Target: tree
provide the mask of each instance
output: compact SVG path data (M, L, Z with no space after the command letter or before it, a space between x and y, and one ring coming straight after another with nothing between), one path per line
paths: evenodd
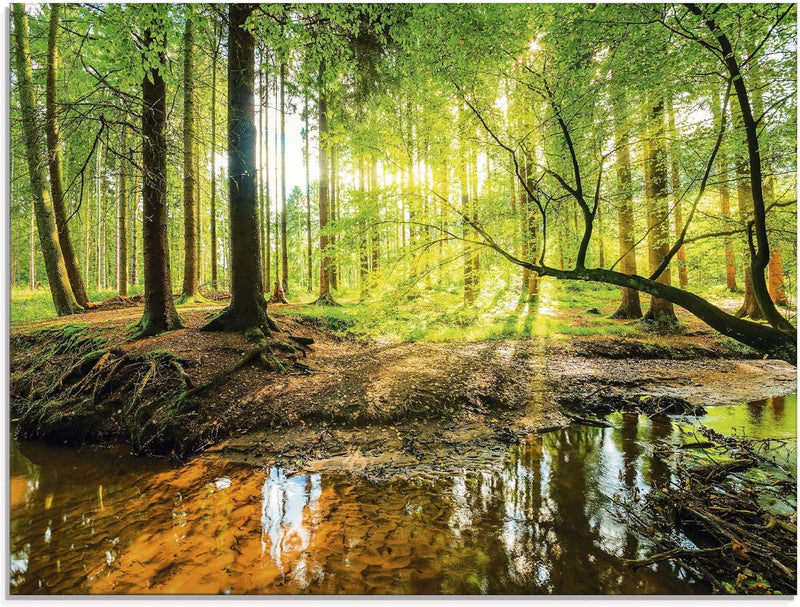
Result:
M184 268L183 283L180 304L196 297L198 290L197 265L197 256L195 184L196 180L194 147L195 143L194 72L194 25L191 5L185 5L184 54L184 70L183 74L184 94L183 138L183 183L184 205Z
M118 199L118 236L117 259L117 274L119 295L124 297L128 295L128 245L127 240L128 232L127 209L128 205L127 196L127 174L128 168L124 155L127 145L126 126L123 124L120 134L120 150L123 155L119 157L118 189L117 193Z
M165 39L163 34L155 32L155 23L148 23L142 35L145 67L142 85L142 169L144 288L144 311L134 336L141 338L184 327L183 321L177 312L173 300L167 224L167 151L165 131L166 127L166 88L163 74L166 69Z
M622 111L619 103L614 109L616 145L616 170L620 193L620 200L618 208L618 222L620 269L625 274L635 275L637 271L634 231L633 194L630 161L629 138L621 117ZM613 317L619 319L638 319L642 317L642 313L639 292L629 287L622 287L620 305Z
M687 4L688 11L700 17L715 41L710 47L724 65L733 84L747 142L749 172L753 201L753 220L748 223L747 233L751 259L751 277L754 295L759 308L770 325L781 331L796 333L795 327L780 314L770 296L766 281L765 273L769 263L770 255L766 224L766 211L764 199L761 153L758 141L758 126L752 112L747 84L728 36L717 23L713 13L694 4ZM782 15L786 14L791 10L790 6Z
M45 268L56 313L60 316L76 313L81 310L71 287L58 237L54 208L49 193L46 188L41 153L41 126L37 124L35 107L33 97L32 73L28 37L28 22L23 3L15 3L12 8L14 28L15 52L21 116L37 229L41 248L45 263Z
M71 287L78 304L84 308L89 305L89 298L87 294L76 253L72 243L66 220L63 186L63 168L58 121L56 113L57 95L57 75L59 63L58 37L60 24L61 6L53 3L50 8L50 17L48 37L47 73L46 90L46 135L51 196L59 242Z
M318 122L319 144L318 152L319 162L319 190L318 194L319 206L319 232L321 256L319 275L320 279L319 297L314 302L318 305L336 305L331 292L331 270L333 262L330 256L329 237L327 230L330 209L329 200L329 191L328 130L328 120L327 97L323 82L324 62L319 71L318 110Z
M216 107L217 85L217 63L219 52L219 36L217 30L217 23L215 19L213 27L212 54L211 115L211 186L210 209L211 264L211 278L212 288L216 289L218 284L218 248L216 211L217 178L216 169L216 157L217 153L216 134Z
M649 253L650 270L660 283L671 285L671 272L668 266L658 274L656 273L669 250L669 220L667 200L667 157L664 133L664 100L659 98L652 104L649 116L649 124L652 130L650 136L645 142L645 190L647 205ZM645 316L645 320L662 324L673 324L677 322L672 301L652 295L649 309Z
M208 331L244 331L257 327L266 333L274 325L267 315L267 305L262 288L262 272L259 237L256 172L254 85L255 39L246 22L257 6L252 4L229 4L228 12L228 152L231 265L231 303L201 329Z

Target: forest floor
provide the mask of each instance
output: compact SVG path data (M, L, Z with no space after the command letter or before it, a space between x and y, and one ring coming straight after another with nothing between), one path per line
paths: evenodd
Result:
M283 330L275 336L289 343L295 335L314 339L301 358L289 350L275 352L287 372L270 370L257 359L227 374L254 349L241 334L206 333L197 329L222 306L208 303L180 308L187 328L147 339L130 342L131 325L142 316L140 303L111 301L86 314L17 325L11 336L11 409L21 436L68 444L127 442L139 453L186 457L200 452L257 465L282 465L288 470L347 469L374 479L394 474L412 465L420 469L447 470L500 457L508 445L527 435L576 423L595 423L594 414L637 405L646 396L668 396L699 405L729 404L796 393L796 369L785 362L755 358L754 353L728 347L713 330L685 315L681 335L609 336L531 336L525 339L459 340L437 342L388 340L337 331L341 327L303 306L271 306L270 312ZM594 314L564 308L558 312L565 322L591 324Z

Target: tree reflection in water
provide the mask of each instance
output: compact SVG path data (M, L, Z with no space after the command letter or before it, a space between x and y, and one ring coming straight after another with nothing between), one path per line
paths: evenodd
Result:
M706 586L684 578L681 570L666 562L632 571L621 559L643 557L651 548L646 537L638 537L612 515L612 498L635 500L674 481L671 466L655 454L653 446L662 440L683 440L673 422L625 414L611 416L614 428L573 427L530 438L508 450L507 459L449 475L409 472L407 476L376 483L345 473L286 474L282 468L256 469L212 459L199 459L177 469L160 462L109 457L109 452L67 450L11 441L11 593L253 593L590 594L647 593L680 594L710 591ZM717 424L743 423L755 428L752 405L711 412L702 423ZM795 399L769 399L760 410L760 425L779 418L786 432Z

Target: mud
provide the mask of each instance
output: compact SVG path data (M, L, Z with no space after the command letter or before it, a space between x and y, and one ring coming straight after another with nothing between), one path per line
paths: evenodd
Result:
M375 341L341 338L320 324L275 315L285 332L314 338L299 367L287 363L288 374L281 374L253 364L234 372L227 381L175 409L182 383L171 361L176 358L195 386L239 360L249 348L240 334L200 333L197 329L218 307L198 306L181 310L188 328L132 343L125 327L139 317L138 309L100 310L76 320L90 321L85 331L130 360L144 361L108 389L109 395L100 399L69 386L54 385L89 349L52 355L33 376L29 370L52 345L53 330L68 324L69 320L46 323L12 333L12 409L27 437L69 444L128 442L140 453L186 456L198 453L259 465L279 465L288 470L347 469L372 478L400 475L411 465L420 472L457 470L467 464L501 459L506 447L528 435L566 426L578 414L601 414L647 396L680 398L704 407L796 393L796 368L780 361L719 358L734 355L704 334L660 343L634 339L531 340L435 343ZM156 365L158 380L149 380L141 401L152 400L148 414L119 418L149 368L145 362L154 353L170 353ZM158 440L146 440L151 427L162 433Z

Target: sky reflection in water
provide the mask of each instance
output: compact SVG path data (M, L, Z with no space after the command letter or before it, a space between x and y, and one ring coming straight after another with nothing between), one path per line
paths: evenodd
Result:
M463 470L460 474L402 479L376 484L344 474L298 474L287 478L282 468L258 469L200 459L176 469L157 461L118 456L106 450L69 450L11 441L11 594L98 593L266 593L577 594L656 593L679 594L709 591L708 587L682 578L682 573L666 563L632 572L620 560L648 555L649 546L612 515L611 497L629 499L668 484L672 473L667 464L653 455L653 441L680 436L675 424L651 421L633 414L614 414L612 428L575 427L534 437L509 450L507 461L492 469ZM751 435L795 436L796 397L787 397L732 407L717 407L701 422L725 433L733 426Z

